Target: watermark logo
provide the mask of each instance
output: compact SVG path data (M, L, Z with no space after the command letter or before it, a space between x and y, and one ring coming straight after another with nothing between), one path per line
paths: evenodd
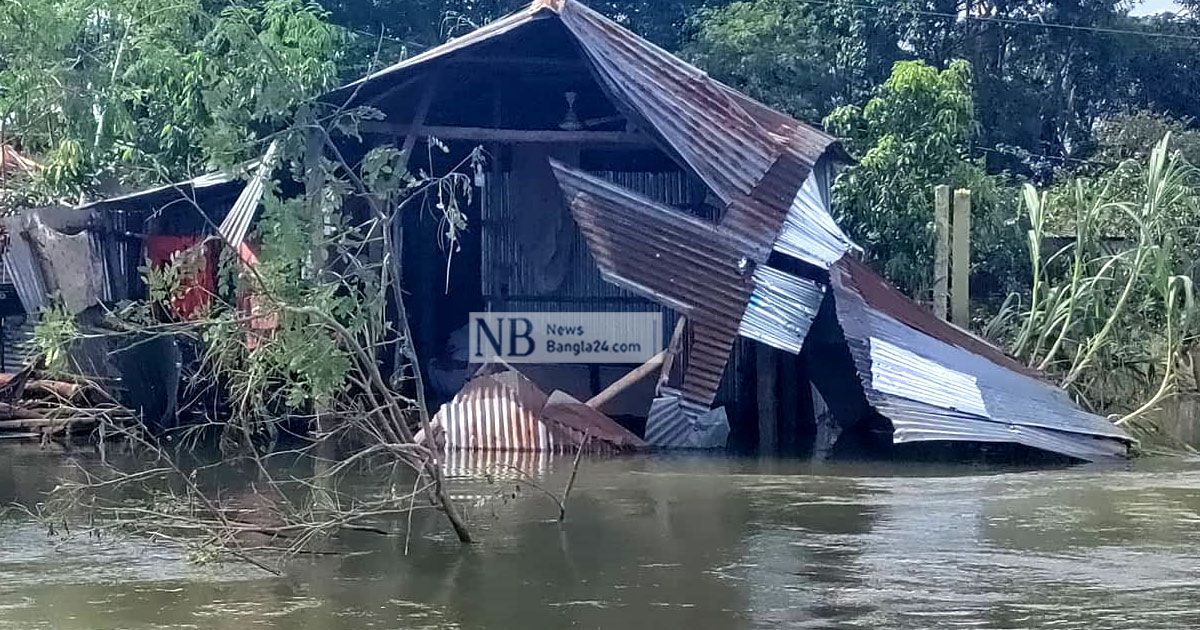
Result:
M469 347L471 363L484 363L499 359L509 363L645 363L662 350L662 313L563 312L471 313Z

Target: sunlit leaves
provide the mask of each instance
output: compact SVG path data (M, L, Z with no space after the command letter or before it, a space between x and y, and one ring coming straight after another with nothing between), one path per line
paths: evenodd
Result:
M229 0L212 4L198 0L24 0L0 3L0 119L4 120L4 134L33 156L47 156L52 167L39 183L47 195L72 199L83 193L182 179L257 156L256 140L285 122L296 103L329 88L336 80L343 31L327 23L319 5L301 0Z
M835 209L844 226L891 281L918 298L924 297L932 279L933 188L943 184L973 190L973 232L980 236L977 257L992 265L1005 265L1012 254L1017 231L1002 218L997 183L967 151L977 131L969 64L958 60L942 71L921 62L897 62L890 77L863 106L849 105L837 109L826 118L827 128L843 139L859 163L848 168L835 184Z

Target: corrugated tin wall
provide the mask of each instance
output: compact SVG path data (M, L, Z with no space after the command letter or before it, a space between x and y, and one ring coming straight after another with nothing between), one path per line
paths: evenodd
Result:
M515 233L516 208L512 202L513 173L501 172L488 175L482 206L482 290L489 309L519 312L593 311L610 312L661 312L663 316L663 345L668 343L679 317L676 312L613 284L602 277L581 232L572 224L572 240L565 278L557 290L539 296L533 271L523 264L523 249ZM637 172L601 171L591 174L676 208L698 208L705 199L696 197L701 192L684 172ZM730 375L736 372L736 362L730 361L716 398L724 404L736 399L739 385Z
M525 262L524 247L516 233L517 209L513 207L511 190L513 177L511 173L504 172L488 176L482 212L483 245L482 258L482 290L486 300L497 308L516 302L527 305L545 301L554 307L520 309L535 311L547 311L572 303L604 306L596 310L620 312L654 310L658 308L654 303L604 280L592 258L582 234L573 228L566 275L558 289L547 293L540 291L533 274L537 271ZM602 172L595 175L629 188L657 201L677 207L684 207L696 203L684 173L638 173ZM635 309L628 308L629 304L646 305Z
M678 318L673 311L604 280L592 258L582 234L572 224L566 275L556 290L545 293L539 292L533 269L524 262L524 248L515 234L516 210L513 206L511 191L513 174L505 172L488 176L482 207L482 291L490 309L520 312L592 311L609 312L663 312L663 343L667 342ZM680 172L655 173L606 171L595 175L642 193L656 200L678 207L684 207L698 203L686 176Z

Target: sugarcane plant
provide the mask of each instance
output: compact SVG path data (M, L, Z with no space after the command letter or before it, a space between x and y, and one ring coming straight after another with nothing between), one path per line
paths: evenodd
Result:
M1195 224L1199 178L1197 169L1172 150L1169 133L1160 140L1145 161L1130 160L1098 178L1077 178L1054 190L1038 190L1028 183L1022 190L1032 282L1027 299L1011 295L985 332L1008 341L1008 350L1031 366L1046 372L1088 409L1109 415L1116 423L1146 434L1152 428L1148 415L1180 388L1197 338L1193 267L1200 240ZM1060 247L1047 247L1058 230Z

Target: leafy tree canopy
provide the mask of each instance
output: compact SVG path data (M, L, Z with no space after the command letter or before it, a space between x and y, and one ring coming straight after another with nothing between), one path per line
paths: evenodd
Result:
M1200 19L1195 12L1141 18L1128 15L1135 3L1119 0L1014 0L996 3L972 0L745 0L701 12L694 22L694 36L684 51L714 75L800 117L814 122L837 106L861 101L872 87L884 79L897 59L921 60L942 69L958 58L970 61L974 71L973 91L982 127L976 143L985 150L992 172L1008 169L1044 175L1043 155L1054 165L1063 158L1086 158L1096 148L1092 130L1095 122L1122 110L1148 109L1184 119L1200 118L1200 104L1193 96L1200 88Z
M1003 266L1010 263L1012 241L1018 234L1006 221L1007 212L998 192L999 182L988 176L979 162L969 158L967 150L978 129L972 95L971 65L959 59L942 72L920 61L897 61L891 75L864 106L848 105L836 109L825 121L830 130L846 139L847 148L859 159L836 182L834 206L841 223L889 278L912 295L925 298L932 278L933 188L940 184L973 189L973 229L978 244L974 257L984 265Z
M46 194L57 197L99 194L125 186L188 177L215 165L226 165L248 158L258 149L255 142L274 129L295 102L333 86L344 35L326 21L323 9L303 0L263 0L252 2L209 2L198 0L7 0L0 3L0 119L5 137L14 138L26 152L43 156L46 167L40 184Z

